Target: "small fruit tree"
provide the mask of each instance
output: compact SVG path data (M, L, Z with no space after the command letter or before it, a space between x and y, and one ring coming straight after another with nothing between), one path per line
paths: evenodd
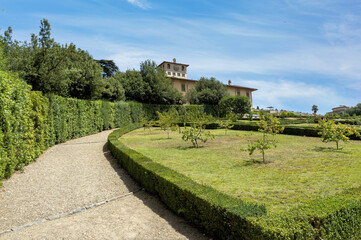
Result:
M147 128L149 131L150 133L151 131L152 125L153 127L155 123L153 122L155 121L144 119L142 119L141 122L144 128L144 132Z
M263 163L266 163L265 156L265 150L269 149L273 147L277 147L277 142L274 136L278 133L282 132L284 129L284 127L281 127L279 121L275 116L268 114L265 115L261 114L259 123L257 123L259 127L258 131L263 133L263 136L255 141L249 144L247 149L241 149L241 150L249 152L249 156L253 154L255 150L258 150L262 153ZM273 136L273 138L270 137Z
M158 118L159 118L157 122L161 129L165 131L167 131L168 136L168 140L170 138L169 133L170 135L170 131L175 131L178 129L178 125L176 124L178 117L176 110L172 109L168 110L170 111L160 112L157 111Z
M227 135L227 130L232 128L235 125L231 124L236 121L237 117L237 115L233 113L229 113L231 114L228 114L228 118L225 120L218 120L217 123L219 124L219 128L224 129L225 129L225 135Z
M191 123L191 127L187 128L182 131L182 138L185 142L186 141L190 140L192 143L194 147L199 148L198 141L199 140L203 142L204 143L208 141L208 139L213 139L216 137L209 131L205 131L205 127L207 123L212 122L212 116L202 113L202 114L198 112L198 113L194 115L189 119Z
M325 119L319 119L318 127L321 131L317 133L321 136L322 142L335 142L336 144L337 150L339 150L339 142L342 141L347 144L349 140L349 136L354 134L360 137L360 133L358 132L357 131L355 127L351 127L340 123L336 124L334 121Z

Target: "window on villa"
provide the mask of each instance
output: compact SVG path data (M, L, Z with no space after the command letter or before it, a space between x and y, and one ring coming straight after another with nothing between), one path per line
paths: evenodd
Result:
M180 76L180 73L177 73L177 76Z
M171 75L171 72L168 72L168 75Z
M182 77L185 77L185 74L183 72Z
M182 71L184 71L185 67L183 65L182 67Z
M248 91L246 94L249 99L250 95Z
M236 95L240 95L240 91L238 91L237 90Z
M186 91L186 87L185 84L181 84L181 91L184 92Z
M167 64L167 68L170 69L170 64Z
M174 71L173 73L174 77L176 74Z

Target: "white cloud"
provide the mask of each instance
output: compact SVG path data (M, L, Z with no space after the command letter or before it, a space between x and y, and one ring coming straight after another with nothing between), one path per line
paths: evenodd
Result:
M127 2L128 2L133 5L134 5L143 9L145 9L149 8L149 6L147 2L143 0L127 0Z
M263 108L270 106L280 109L302 111L307 111L306 108L310 113L312 104L318 105L321 113L325 113L331 111L331 108L341 104L350 105L354 104L354 99L349 99L342 96L334 89L321 85L285 80L272 81L244 80L237 80L234 84L241 83L241 85L251 86L259 89L253 93L253 102L254 107L259 106Z

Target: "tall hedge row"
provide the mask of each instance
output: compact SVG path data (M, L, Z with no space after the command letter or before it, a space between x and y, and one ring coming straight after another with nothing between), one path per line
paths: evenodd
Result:
M31 91L30 87L16 75L4 71L0 71L0 180L4 178L10 177L14 170L20 169L40 155L45 149L56 144L72 139L96 133L105 130L128 125L131 123L139 122L144 119L152 120L157 118L157 111L165 111L173 108L178 111L180 115L190 112L205 111L205 107L192 105L185 106L179 105L173 106L167 105L145 104L134 102L117 102L81 100L50 95L45 96L40 92Z
M130 106L124 102L116 102L81 100L50 95L45 96L40 92L31 91L30 87L16 75L4 71L0 71L0 180L11 176L14 171L20 169L40 155L47 148L61 142L99 132L103 130L110 129L131 124L133 120ZM138 109L132 109L138 112Z

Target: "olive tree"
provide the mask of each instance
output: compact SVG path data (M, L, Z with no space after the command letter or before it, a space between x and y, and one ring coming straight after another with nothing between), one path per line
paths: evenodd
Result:
M337 150L339 150L339 142L342 141L347 144L349 140L349 136L354 134L360 137L360 133L358 132L357 131L355 127L351 127L340 123L336 124L334 121L325 119L320 119L317 127L322 131L318 132L318 134L322 136L321 137L322 142L335 142Z
M168 136L168 140L170 137L170 131L175 131L178 129L178 125L176 124L178 116L178 115L176 111L177 110L171 109L169 111L161 112L157 111L157 114L159 119L157 122L162 130L167 131Z
M185 142L186 141L190 140L192 143L194 147L199 148L199 146L198 141L202 141L204 143L208 141L209 139L213 139L216 137L209 131L205 131L205 127L207 123L212 122L212 116L208 115L204 113L199 113L197 114L196 114L190 118L191 124L190 128L185 128L182 132L182 138Z
M255 150L259 150L262 153L263 163L266 163L265 156L265 151L272 148L273 147L277 147L277 141L274 137L276 134L281 133L284 129L284 127L281 127L280 124L279 120L274 116L270 114L266 114L266 115L261 114L259 123L257 123L259 128L258 131L262 133L262 137L253 142L249 144L247 149L241 149L241 150L249 152L249 156L253 154Z

